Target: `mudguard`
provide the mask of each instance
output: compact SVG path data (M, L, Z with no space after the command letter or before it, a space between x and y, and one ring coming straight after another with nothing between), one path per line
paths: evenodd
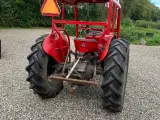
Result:
M107 54L109 49L110 43L114 36L115 35L111 34L109 35L104 35L104 37L103 38L99 40L98 44L99 58L100 62L102 62L106 56Z
M53 31L52 33L47 36L43 43L43 48L45 52L56 60L58 64L59 63L64 62L68 52L69 46L68 40L66 39L64 35L61 35L61 37L58 35L56 31Z

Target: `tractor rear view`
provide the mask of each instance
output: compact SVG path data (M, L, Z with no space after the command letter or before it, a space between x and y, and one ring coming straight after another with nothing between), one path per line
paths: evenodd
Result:
M26 68L28 75L27 81L30 82L30 87L35 93L44 98L48 98L55 97L60 93L63 88L63 80L69 83L71 87L69 91L72 95L78 87L86 85L92 85L96 86L100 84L94 80L96 75L102 75L103 77L102 81L100 85L103 91L103 108L111 110L117 112L122 111L124 100L125 91L128 71L129 55L129 43L125 40L120 38L120 31L121 11L121 6L117 0L56 0L44 0L41 11L43 15L52 17L52 32L48 35L43 35L37 39L35 44L31 48L32 53L27 57L29 64ZM79 3L89 3L104 4L107 12L108 18L105 22L97 22L85 21L79 20L79 14L78 16L79 6L78 8ZM75 51L71 50L70 36L69 36L67 31L64 29L66 24L73 24L76 26L75 37L74 41ZM74 20L65 20L65 11L66 5L71 5L74 9ZM79 38L79 31L85 31L85 34L83 38ZM62 3L61 7L62 11L61 13L58 5L58 1ZM63 19L59 20L54 19L61 14L62 18ZM61 24L63 28L58 28L55 24ZM102 26L98 29L97 26Z

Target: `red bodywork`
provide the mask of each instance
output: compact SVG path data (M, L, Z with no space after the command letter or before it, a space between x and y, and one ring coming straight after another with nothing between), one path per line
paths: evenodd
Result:
M60 63L64 61L65 61L66 56L68 52L69 47L69 43L65 37L66 36L61 36L61 39L56 32L57 31L53 31L50 35L49 34L45 40L44 39L43 47L44 51L51 56L58 62ZM62 41L60 45L59 39L63 40Z
M75 49L80 52L83 53L90 53L98 51L97 50L98 41L97 41L94 39L83 39L79 38L81 39L76 38L75 40L74 38Z
M116 38L119 38L120 36L120 28L121 10L121 6L117 0L108 0L108 19L107 22L95 22L79 21L78 18L78 11L77 4L80 3L105 3L107 0L57 0L63 3L62 8L62 20L56 20L53 16L52 19L52 32L45 40L43 46L44 51L51 56L59 63L64 62L67 55L68 51L70 48L70 40L68 35L67 33L68 40L64 37L63 33L56 27L56 23L58 23L62 24L62 31L64 28L65 24L73 24L76 26L76 30L75 33L76 37L74 41L76 51L84 53L89 52L98 52L99 54L99 60L102 62L106 55L107 55L109 46L111 41L116 34ZM95 26L102 26L105 28L104 29L101 34L96 36L92 36L86 35L87 36L83 39L80 39L78 38L79 34L78 35L79 30L86 30L87 28L78 25ZM68 20L64 20L65 16L65 4L69 4L74 5L75 20L74 21ZM115 23L117 23L116 25L116 29L115 27Z

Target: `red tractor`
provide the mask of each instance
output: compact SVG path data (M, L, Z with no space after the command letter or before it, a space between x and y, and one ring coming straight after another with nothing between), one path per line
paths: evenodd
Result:
M103 91L103 97L102 95L104 109L108 109L116 112L121 111L123 107L126 84L128 71L129 55L129 43L125 40L120 38L120 29L121 13L122 11L120 3L116 0L51 0L44 0L44 2L41 11L43 15L52 17L52 32L48 35L44 35L37 39L35 44L30 48L32 52L27 58L30 64L25 68L28 72L28 77L27 79L30 83L30 88L37 94L43 98L47 98L56 97L60 93L63 88L63 81L69 82L72 88L68 92L73 93L79 86L90 85L99 85L97 81L94 79L97 74L104 76L100 85ZM97 22L85 21L79 20L79 14L78 16L79 6L78 8L79 3L92 4L94 3L99 4L104 4L107 12L108 18L105 22ZM66 30L64 29L66 24L74 24L76 28L74 41L75 51L71 50L70 38ZM71 5L74 10L74 20L65 20L65 5ZM79 30L85 31L85 38L79 38ZM58 2L62 2L62 13L60 11L60 7L58 6ZM61 13L62 19L60 20L56 20L55 17L59 16ZM61 24L63 28L58 28L55 24ZM97 26L101 26L101 28L97 28Z

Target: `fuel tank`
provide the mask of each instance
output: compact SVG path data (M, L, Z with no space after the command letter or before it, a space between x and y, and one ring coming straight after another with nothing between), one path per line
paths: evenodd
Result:
M79 38L75 38L74 40L75 48L76 50L82 53L86 53L89 52L90 53L99 51L97 49L98 42L94 39L87 39Z

